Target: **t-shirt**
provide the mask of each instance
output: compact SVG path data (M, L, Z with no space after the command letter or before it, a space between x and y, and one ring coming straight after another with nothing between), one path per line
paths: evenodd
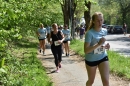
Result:
M107 30L103 28L100 28L102 29L98 32L93 29L90 29L85 35L85 42L90 43L90 46L92 46L96 44L98 41L99 43L100 38L105 37L107 34ZM103 52L99 54L94 53L94 52L96 49L95 50L89 53L85 54L85 59L88 61L96 61L100 60L106 56L107 56L107 54L106 50Z
M61 30L60 32L59 30L57 34L52 33L54 32L52 31L51 33L52 43L53 41L52 45L53 47L56 46L55 43L55 41L62 40ZM60 45L62 44L58 45L58 46L62 46Z
M40 33L39 39L45 39L46 38L46 34L47 32L46 28L41 28L43 29L39 28L38 31L39 35Z
M47 32L48 33L52 32L51 31L51 28L48 26L47 28L46 26Z
M63 29L62 31L65 37L64 41L66 41L70 39L70 37L71 33L69 29Z

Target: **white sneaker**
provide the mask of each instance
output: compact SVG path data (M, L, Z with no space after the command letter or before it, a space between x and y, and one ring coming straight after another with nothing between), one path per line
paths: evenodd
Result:
M43 50L43 54L45 57L45 52Z

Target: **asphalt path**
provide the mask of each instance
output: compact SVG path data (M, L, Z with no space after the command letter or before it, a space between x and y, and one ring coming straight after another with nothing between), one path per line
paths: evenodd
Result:
M70 52L70 56L68 57L65 56L65 54L63 54L62 63L62 68L60 68L60 72L59 73L55 73L55 69L56 69L54 62L54 58L51 52L50 47L46 49L45 54L47 54L43 56L42 54L38 52L38 57L41 61L43 65L46 69L46 72L49 77L50 77L52 82L53 82L53 86L85 86L85 84L87 80L87 72L85 67L84 58L81 57L74 52L72 51ZM107 41L110 45L111 47L110 49L115 51L119 53L123 53L125 55L129 55L129 51L130 51L129 47L130 43L129 42L130 40L129 35L124 36L123 34L108 34L106 37ZM129 81L122 80L122 79L114 75L111 75L110 73L110 86L130 86L130 85ZM97 70L96 76L95 79L93 86L102 86L102 82L101 80L99 71Z
M50 77L52 82L53 82L53 86L85 86L85 84L88 78L87 76L87 72L85 66L84 58L81 57L74 52L72 51L70 52L70 56L68 57L66 57L64 53L62 56L62 61L61 63L62 67L60 68L60 72L58 73L55 72L56 68L54 62L54 58L52 54L50 49L48 49L50 48L46 49L45 54L47 54L43 56L42 54L38 52L38 56L37 56L41 61L44 67L45 69L46 67L46 72L49 77ZM111 75L110 73L110 86L130 86L129 83L130 85L129 81L122 80L122 79L114 75ZM98 69L97 68L95 79L93 85L94 86L103 86L102 83ZM43 85L44 86L44 82Z
M130 40L129 36L130 34L128 34L125 36L122 34L109 34L105 37L107 41L106 42L110 44L110 50L115 51L118 53L127 57L130 57Z

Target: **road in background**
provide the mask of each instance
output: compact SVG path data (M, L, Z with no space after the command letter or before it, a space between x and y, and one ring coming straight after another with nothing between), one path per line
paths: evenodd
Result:
M125 36L122 34L109 34L105 37L108 43L109 43L111 47L110 50L116 51L122 55L126 56L130 56L130 40L129 36L130 34L128 34Z
M128 34L125 36L122 34L109 34L105 37L107 41L105 42L110 44L110 50L116 51L117 53L121 53L120 54L128 57L129 56L130 58L130 40L129 36L130 34ZM78 39L79 39L79 37L75 38ZM84 41L84 40L85 39L81 40Z

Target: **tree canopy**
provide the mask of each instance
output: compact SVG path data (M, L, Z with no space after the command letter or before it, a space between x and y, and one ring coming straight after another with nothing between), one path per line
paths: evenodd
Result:
M130 24L127 22L130 22L129 18L130 16L130 4L129 0L86 0L83 1L79 0L71 0L71 2L68 1L70 0L0 0L1 5L0 6L0 41L0 50L4 52L4 48L6 50L10 42L18 40L27 35L37 30L39 23L43 23L46 27L46 25L50 25L55 22L59 24L63 24L68 23L70 19L70 14L71 16L72 21L71 23L73 31L74 31L75 26L78 24L80 24L80 20L83 16L84 18L84 12L87 10L85 4L86 2L84 1L90 1L91 3L90 15L91 15L96 11L100 11L104 14L105 22L103 23L110 24L118 24L122 25L125 22L130 28ZM69 10L67 11L63 11L65 10ZM67 16L69 17L65 17L65 15ZM68 7L66 6L67 4L68 6ZM2 53L1 56L3 56ZM71 9L71 14L70 12ZM64 9L63 8L64 5Z

